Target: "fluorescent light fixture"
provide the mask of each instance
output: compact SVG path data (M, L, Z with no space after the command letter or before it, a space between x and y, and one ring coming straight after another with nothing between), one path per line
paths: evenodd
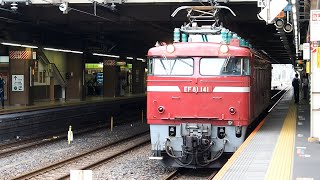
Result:
M18 47L33 48L39 48L36 46L26 45L22 44L12 43L3 42L0 44L4 45Z
M93 53L93 55L98 56L111 57L115 58L119 58L120 56L113 55L103 54L97 53Z
M83 54L83 52L79 51L67 50L63 49L49 48L43 48L43 49L51 51L65 52L70 53Z
M135 58L138 60L144 62L146 62L146 60L142 58Z
M294 32L295 41L296 53L298 53L298 49L299 51L298 46L300 41L300 37L297 36L301 33L300 32L298 28L298 24L297 19L298 21L297 11L296 0L292 0L291 3L292 1L292 14L293 18Z
M268 53L263 50L261 50L261 52L267 55Z
M33 49L39 48L37 46L25 45L21 45L21 47L30 48L35 48Z
M126 59L135 59L132 57L126 57Z
M11 43L2 42L1 44L4 45L13 46L17 47L21 47L21 44Z

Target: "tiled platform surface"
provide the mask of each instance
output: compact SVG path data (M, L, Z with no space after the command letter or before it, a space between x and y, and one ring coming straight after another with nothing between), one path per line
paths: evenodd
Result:
M320 142L308 142L308 138L310 137L310 104L306 99L302 99L297 107L297 123L295 143L294 165L293 170L293 180L320 180Z
M227 164L221 169L214 179L249 180L269 179L274 180L320 180L320 146L319 142L307 142L310 135L310 110L309 101L302 99L299 104L294 104L292 100L293 90L291 89L261 124L259 130L253 132L233 156L229 160Z

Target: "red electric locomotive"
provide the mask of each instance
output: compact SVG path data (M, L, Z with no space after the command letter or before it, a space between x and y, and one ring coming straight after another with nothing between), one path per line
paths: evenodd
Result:
M271 66L267 58L254 52L244 40L235 37L229 40L224 37L223 30L218 31L212 27L198 27L193 25L192 27L185 26L175 30L175 43L151 48L148 53L147 104L147 120L150 125L151 143L153 155L150 159L160 159L166 166L195 168L202 167L222 167L218 159L223 153L233 153L244 141L247 128L260 113L269 105L271 86ZM182 33L183 42L176 42L180 40L178 33Z

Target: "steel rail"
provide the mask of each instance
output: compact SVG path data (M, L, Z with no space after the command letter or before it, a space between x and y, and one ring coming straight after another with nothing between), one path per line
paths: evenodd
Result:
M179 169L176 170L172 172L167 176L163 179L165 180L169 180L173 179L178 175L179 171Z
M67 173L61 174L61 170L60 172L59 169L65 169L65 166L69 165L71 163L76 163L80 161L77 161L82 159L82 160L86 157L103 152L103 151L111 148L116 145L118 145L122 143L126 143L128 141L136 139L134 138L139 138L147 136L149 136L149 131L144 131L144 132L136 134L136 135L126 138L120 140L103 146L75 156L47 166L19 176L14 178L15 179L31 179L37 176L40 177L45 174L49 174L50 172L59 171L59 177L54 179L59 179L68 177L70 173ZM148 137L148 138L138 145L136 145L127 149L122 152L118 152L115 156L109 158L109 159L119 155L132 149L145 143L150 142L150 137ZM97 165L102 162L107 160L106 159L108 158L101 160L97 160L93 163L89 165L82 167L81 169Z
M9 155L15 153L19 151L24 151L36 146L41 145L43 145L60 140L68 138L66 133L58 133L60 134L51 135L47 135L42 137L38 137L33 139L29 139L6 144L0 145L0 157L8 156ZM88 133L102 129L104 128L102 127L94 127L96 128L84 129L77 132L74 132L74 135L78 135Z

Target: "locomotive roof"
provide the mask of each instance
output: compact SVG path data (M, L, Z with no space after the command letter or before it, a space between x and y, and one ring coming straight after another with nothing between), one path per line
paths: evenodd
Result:
M229 52L225 53L220 52L220 47L224 44L212 42L178 42L180 43L175 43L171 44L175 47L175 51L173 53L169 53L166 49L168 45L164 45L156 47L151 48L148 52L148 56L161 56L165 55L166 57L187 56L240 56L251 56L252 52L250 48L244 47L228 45L228 51Z

